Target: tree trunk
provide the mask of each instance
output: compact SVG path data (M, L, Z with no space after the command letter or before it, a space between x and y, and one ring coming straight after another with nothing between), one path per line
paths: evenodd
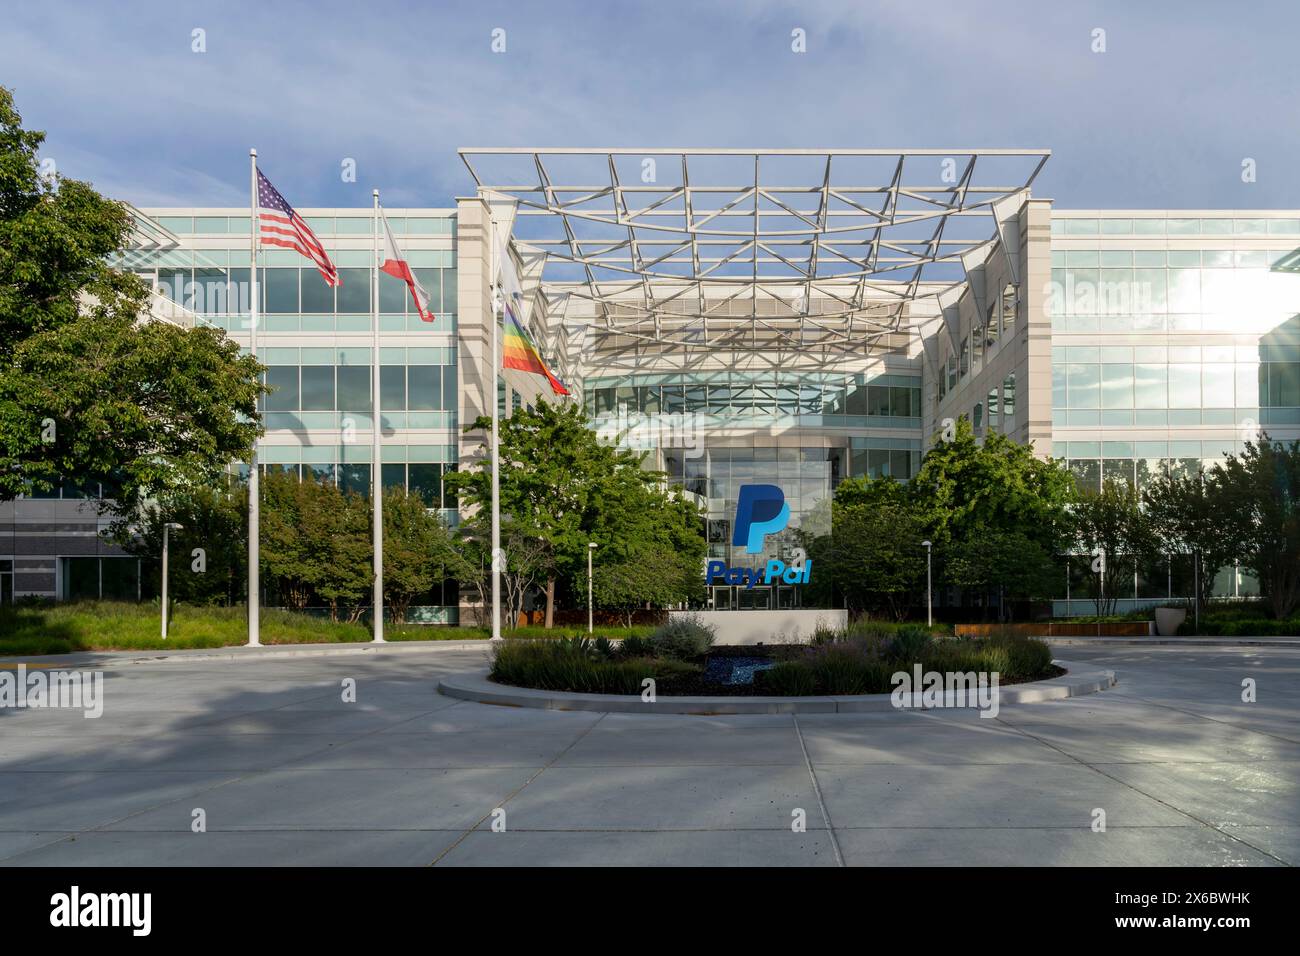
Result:
M545 628L549 630L553 627L555 596L555 580L554 576L548 576L546 584L546 599Z

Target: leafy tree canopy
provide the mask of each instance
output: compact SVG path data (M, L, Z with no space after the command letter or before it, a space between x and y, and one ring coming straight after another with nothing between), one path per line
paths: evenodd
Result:
M259 366L219 330L138 321L146 312L150 292L141 279L109 267L108 258L126 245L133 223L126 209L76 179L42 177L37 155L45 134L23 128L10 91L0 87L0 500L12 499L31 485L46 491L62 478L107 480L127 502L143 491L157 493L190 485L211 484L232 459L246 458L259 428L256 411Z
M598 543L597 560L622 565L670 550L701 562L705 551L701 516L695 506L677 493L663 488L663 474L643 468L644 454L603 443L589 425L583 410L575 403L552 404L540 399L534 408L518 410L500 423L500 506L503 528L508 524L512 533L541 540L552 556L554 569L548 572L548 594L554 594L555 575L581 582L584 596L588 543ZM447 476L447 485L484 517L491 505L491 467L486 454L474 468ZM491 419L481 418L467 426L466 430L490 430ZM702 580L703 566L699 562L698 573Z

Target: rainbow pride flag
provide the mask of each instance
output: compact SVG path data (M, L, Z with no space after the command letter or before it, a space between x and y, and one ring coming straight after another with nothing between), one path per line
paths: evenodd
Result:
M547 368L531 338L516 317L514 310L507 298L505 311L504 332L502 347L502 358L503 368L516 370L545 377L549 383L554 394L567 397L570 393L566 386Z
M544 377L555 395L570 396L568 388L548 369L531 337L520 320L524 298L521 285L503 237L498 234L496 238L496 255L500 277L500 290L503 300L502 368Z

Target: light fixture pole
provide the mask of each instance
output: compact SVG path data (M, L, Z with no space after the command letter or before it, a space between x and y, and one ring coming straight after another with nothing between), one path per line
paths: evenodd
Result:
M592 566L593 554L597 547L596 542L589 542L587 551L588 603L588 631L589 635L593 633L593 623L594 619L593 612L593 570Z
M927 626L929 627L933 625L932 614L932 542L925 539L922 543L927 552Z
M161 639L166 639L168 635L169 616L168 611L168 575L169 553L169 530L182 530L183 525L173 522L165 522L163 526L161 572Z

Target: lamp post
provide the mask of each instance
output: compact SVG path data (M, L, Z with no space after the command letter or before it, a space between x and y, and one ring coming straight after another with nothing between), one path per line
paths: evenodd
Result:
M926 539L922 543L927 552L927 627L932 626L932 564L931 560L932 552L932 542Z
M594 551L597 547L596 542L589 542L587 554L588 559L587 563L588 591L588 633L593 634L593 589L592 582L593 578L592 559Z
M166 522L163 526L161 570L161 638L166 640L168 633L168 575L169 553L169 531L182 529L183 525L173 522Z

